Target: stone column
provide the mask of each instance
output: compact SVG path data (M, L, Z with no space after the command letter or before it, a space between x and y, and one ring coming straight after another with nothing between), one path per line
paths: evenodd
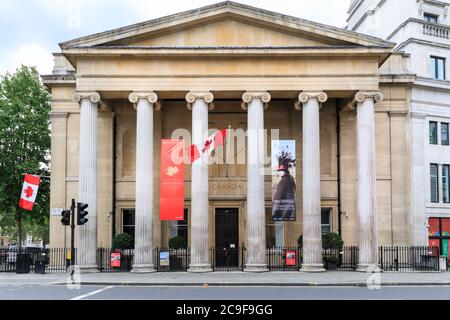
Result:
M359 234L359 258L358 271L364 272L379 271L378 264L377 220L376 175L376 152L375 129L375 120L374 103L383 100L383 95L378 92L360 92L355 95L355 100L357 104L357 180L357 203Z
M155 107L159 108L157 93L151 92L136 93L129 94L129 101L133 103L137 111L136 160L136 194L135 199L136 203L135 220L135 244L133 272L140 273L148 273L156 271L154 266L153 257L153 222L154 218L153 207L153 128L153 112Z
M78 92L73 95L73 101L80 104L80 117L79 166L79 192L77 202L88 204L88 222L82 226L77 226L78 235L78 239L76 255L76 264L80 269L81 272L98 272L98 267L96 258L97 244L97 178L98 174L97 165L97 125L98 114L97 109L100 102L100 95L95 92Z
M248 110L248 126L247 130L248 134L247 151L247 207L246 228L247 242L246 246L247 252L247 256L245 268L245 272L264 272L268 271L266 257L266 232L265 209L264 174L264 155L265 145L264 122L264 107L271 101L271 95L267 92L246 92L243 96L243 108Z
M303 104L303 172L303 261L301 270L305 272L324 272L322 253L321 216L321 191L320 186L321 182L320 163L320 120L319 113L322 103L326 102L328 98L326 93L322 92L316 92L308 93L304 92L299 95L299 102Z
M191 204L191 228L190 232L191 240L191 259L188 271L197 273L204 272L211 272L212 270L209 258L209 197L208 174L208 165L207 158L201 157L195 161L192 165ZM213 94L209 92L189 92L186 96L188 107L192 112L192 143L198 146L202 146L208 136L208 105L213 106L212 102L214 98Z

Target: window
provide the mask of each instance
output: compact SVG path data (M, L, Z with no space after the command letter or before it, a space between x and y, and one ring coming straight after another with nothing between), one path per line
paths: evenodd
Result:
M277 222L273 221L272 216L272 208L270 207L266 209L266 245L268 248L279 247L283 247L284 245L284 222Z
M439 144L438 143L437 132L437 122L430 122L429 125L429 143L435 145Z
M431 77L435 79L441 80L445 80L446 76L445 75L445 58L431 56L430 61L430 63Z
M447 123L441 123L441 144L447 146L449 145L449 124Z
M443 165L442 170L442 185L443 199L444 203L450 203L449 180L450 176L449 177L450 170L450 166L448 165Z
M124 209L122 212L123 233L124 233L131 235L134 239L135 233L135 210L133 209Z
M189 230L188 223L188 209L184 209L184 220L176 221L171 221L170 224L170 238L176 237L178 236L183 237L186 241L186 245L188 242L188 228Z
M330 209L322 209L321 212L321 224L322 236L324 236L330 233L331 233L331 214L332 210Z
M438 21L438 16L436 15L431 14L427 13L424 13L424 20L431 23L436 23L437 25Z
M439 251L438 254L439 254L448 258L446 259L450 259L449 254L450 229L450 219L446 218L428 218L428 224L429 246L432 247L437 247Z
M438 181L438 165L436 164L431 164L430 167L430 180L431 198L431 202L434 203L439 203Z

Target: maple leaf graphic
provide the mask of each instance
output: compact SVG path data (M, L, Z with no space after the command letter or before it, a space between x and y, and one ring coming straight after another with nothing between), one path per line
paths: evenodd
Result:
M29 186L24 190L26 198L30 198L33 194L33 188Z
M204 153L211 147L212 143L212 141L211 140L207 140L204 145L204 148L202 149L202 153Z

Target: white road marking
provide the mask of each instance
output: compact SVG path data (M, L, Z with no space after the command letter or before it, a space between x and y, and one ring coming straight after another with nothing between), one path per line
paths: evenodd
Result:
M103 292L112 288L114 288L114 286L110 286L103 288L86 294L70 299L71 300L80 300L97 294Z

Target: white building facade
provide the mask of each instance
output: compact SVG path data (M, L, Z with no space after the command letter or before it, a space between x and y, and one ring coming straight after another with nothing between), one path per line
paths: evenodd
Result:
M450 0L353 0L349 8L348 29L383 38L396 43L396 51L403 52L409 56L408 70L417 75L411 91L411 156L412 162L410 223L412 227L411 239L414 245L427 245L440 246L442 255L448 255L448 237L450 233L450 193L449 182L450 148L449 144L450 98L449 64L450 54L450 19L449 12Z

